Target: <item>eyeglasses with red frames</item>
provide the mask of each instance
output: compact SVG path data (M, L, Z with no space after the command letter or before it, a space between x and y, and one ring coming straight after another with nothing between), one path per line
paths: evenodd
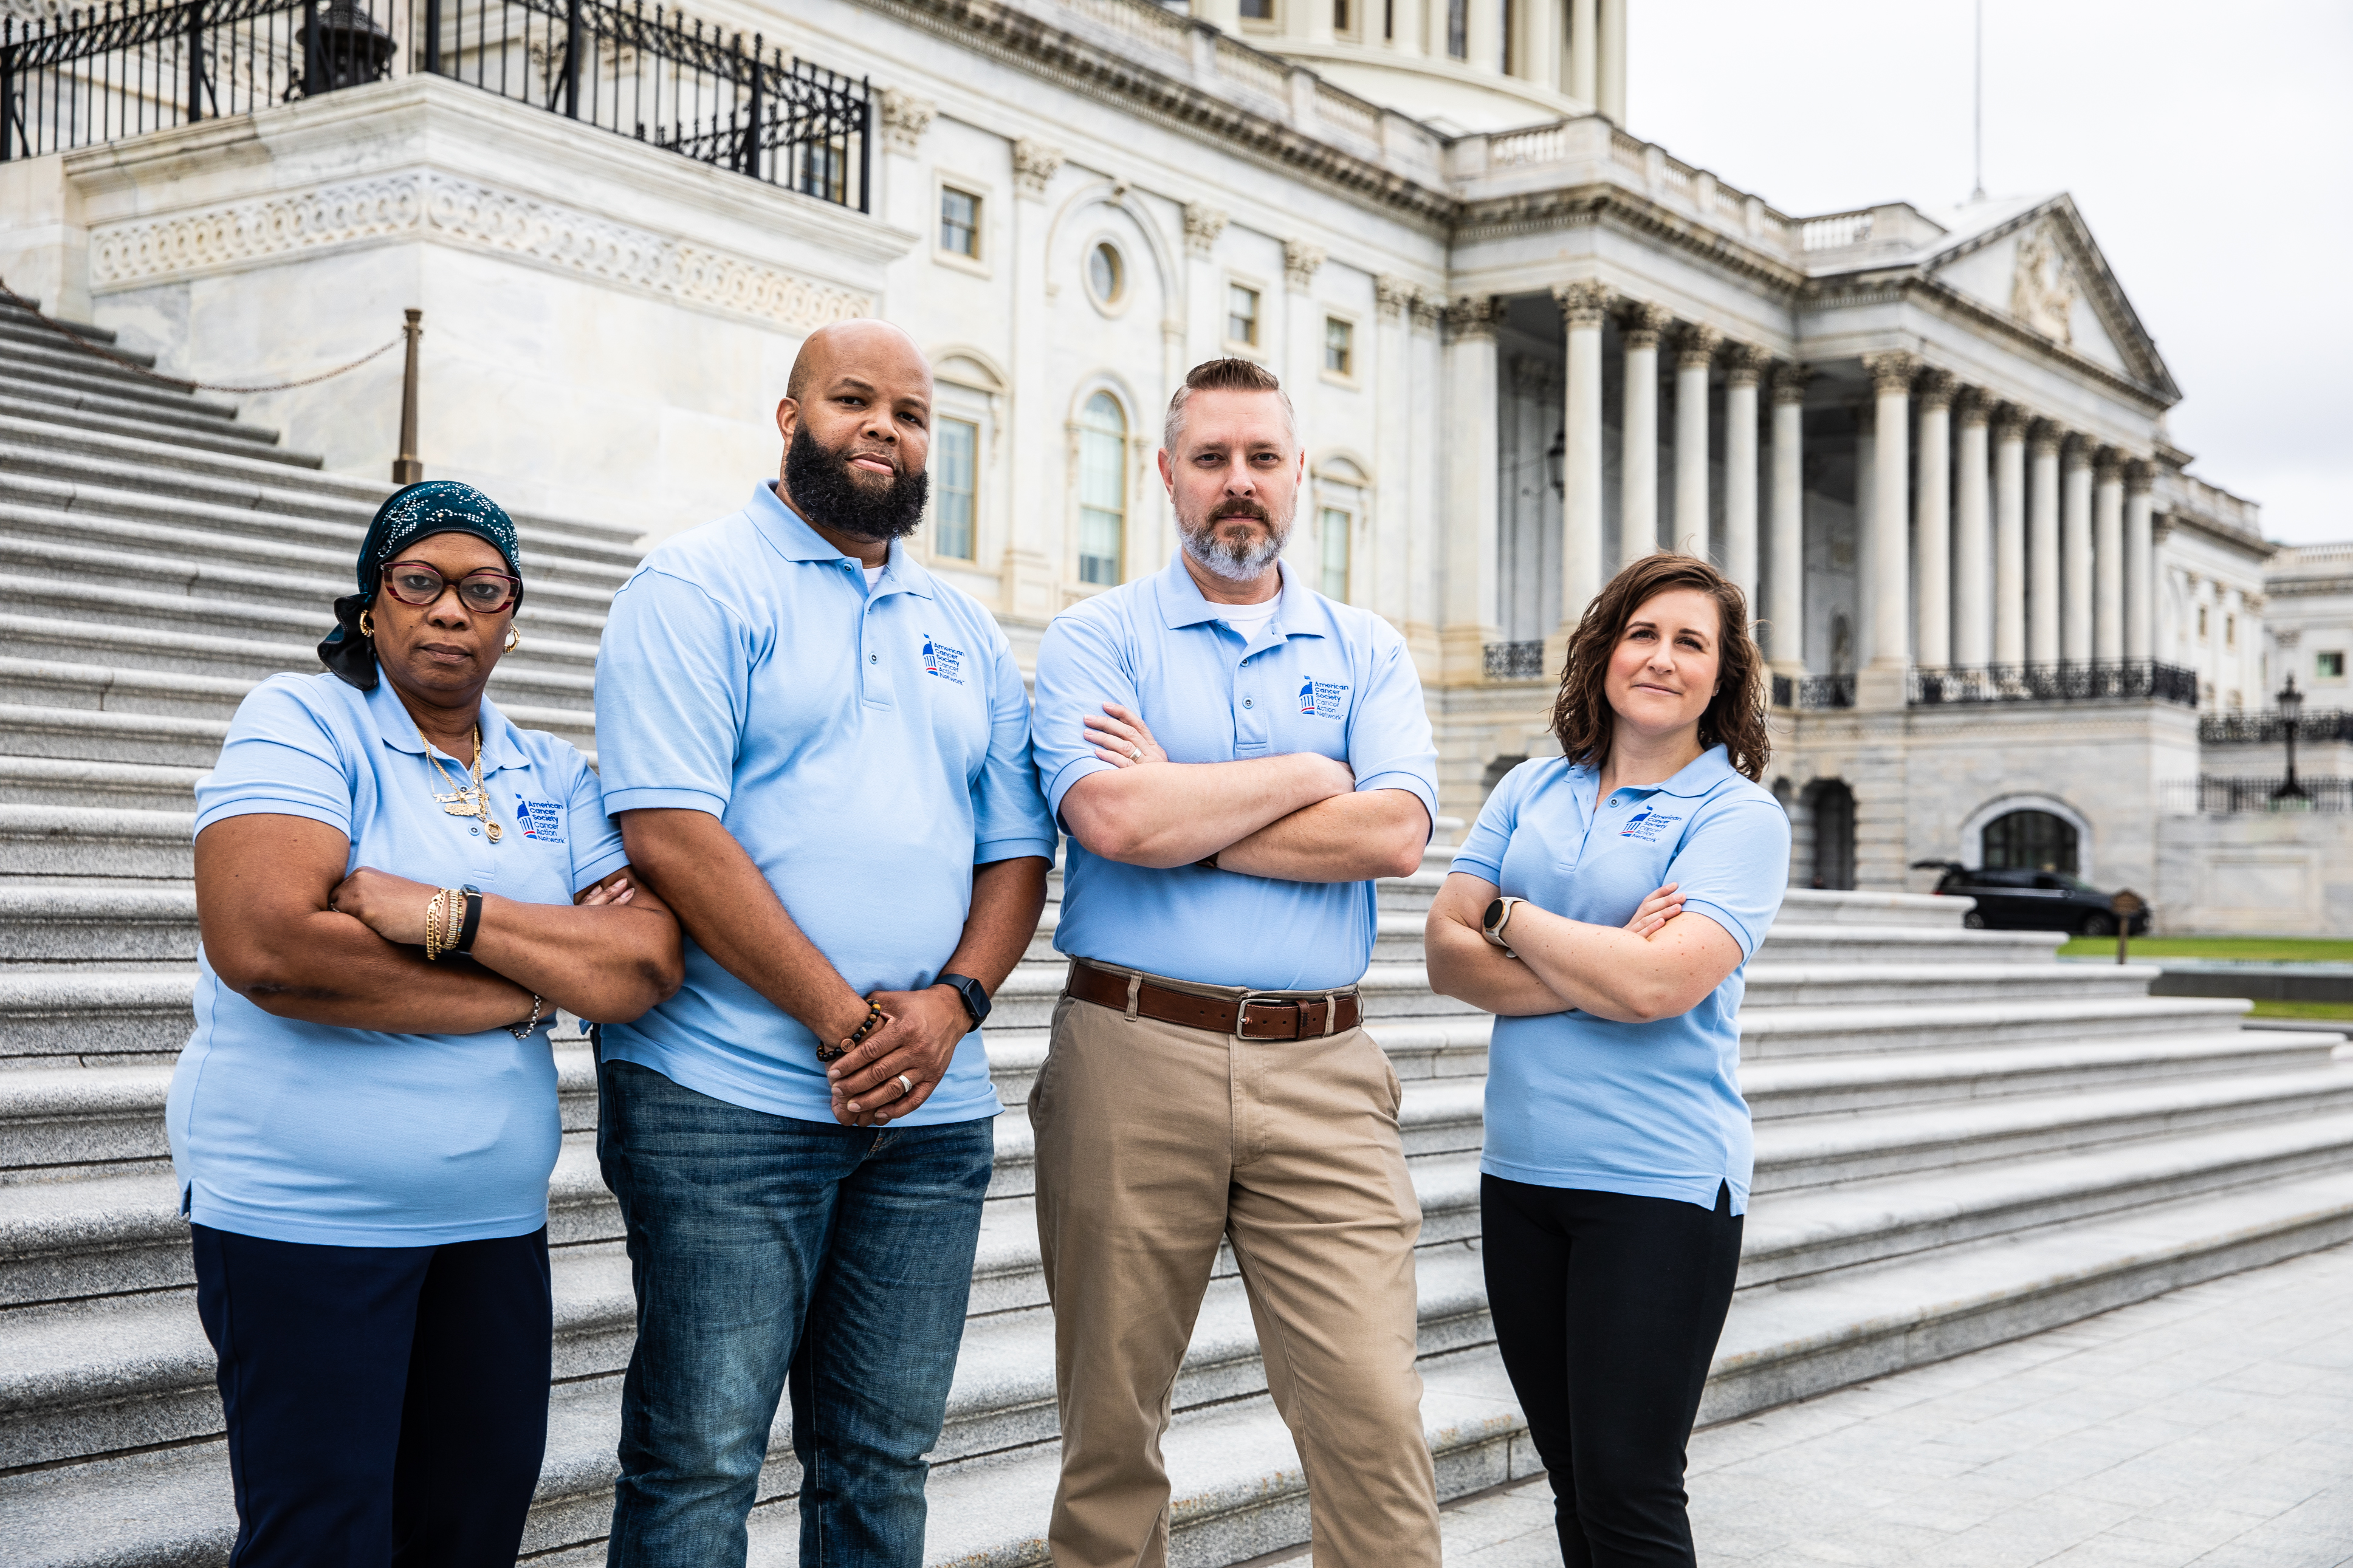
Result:
M428 563L413 560L389 563L381 574L384 589L398 601L414 607L427 607L438 602L452 582ZM479 614L493 614L508 608L521 598L522 584L519 578L489 568L468 573L454 582L461 605Z

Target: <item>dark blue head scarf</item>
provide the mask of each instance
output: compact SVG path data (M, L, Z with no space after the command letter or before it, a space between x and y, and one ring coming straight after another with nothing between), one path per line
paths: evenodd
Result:
M472 487L452 480L428 480L403 488L387 498L373 518L355 563L358 593L334 601L337 626L317 647L323 664L346 682L363 690L374 689L379 678L373 641L360 630L360 616L375 601L383 570L400 551L420 537L445 532L465 532L482 539L500 551L509 573L520 579L518 540L512 521L499 505Z

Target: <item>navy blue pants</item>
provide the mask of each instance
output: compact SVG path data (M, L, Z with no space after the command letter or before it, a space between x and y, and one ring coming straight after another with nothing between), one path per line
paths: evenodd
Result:
M544 1449L552 1358L552 1305L546 1233L419 1247L336 1247L259 1239L196 1225L192 1228L199 1316L216 1353L239 1531L230 1559L233 1568L512 1568Z

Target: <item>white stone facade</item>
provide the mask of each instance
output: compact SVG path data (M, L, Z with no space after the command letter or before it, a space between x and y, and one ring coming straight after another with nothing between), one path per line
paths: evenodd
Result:
M1175 536L1152 460L1166 401L1188 365L1224 352L1261 359L1294 395L1316 480L1290 551L1311 581L1389 617L1415 650L1440 729L1445 809L1467 816L1508 761L1550 748L1543 720L1569 626L1616 565L1662 545L1708 552L1748 588L1778 680L1777 784L1799 821L1798 881L1921 887L1917 858L1976 859L1978 828L2016 801L2077 826L2083 875L2155 887L2158 800L2201 772L2196 714L2266 706L2275 651L2255 507L2189 476L2163 424L2179 389L2065 195L1794 216L1625 132L1625 0L1198 0L1191 14L1138 0L817 0L786 11L731 0L700 14L873 84L871 210L847 210L426 75L0 169L0 269L193 378L250 383L293 379L365 353L414 305L427 312L421 454L430 473L470 479L520 508L671 531L731 508L776 461L772 411L799 338L820 321L878 313L907 328L934 357L957 459L937 472L930 564L995 608L1024 657L1052 614L1106 584L1158 570ZM381 475L393 448L398 363L390 355L348 376L247 405L343 470ZM2025 700L2031 671L2110 671L2068 700ZM2147 698L2157 666L2189 671L2188 701ZM1919 670L1975 672L1924 689Z

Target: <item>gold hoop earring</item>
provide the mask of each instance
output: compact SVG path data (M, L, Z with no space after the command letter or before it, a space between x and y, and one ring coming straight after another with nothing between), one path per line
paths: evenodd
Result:
M511 623L503 647L503 652L512 653L519 647L521 640L519 632Z
M371 611L364 609L359 617L358 627L364 637L373 638L375 634L375 629L373 623Z

